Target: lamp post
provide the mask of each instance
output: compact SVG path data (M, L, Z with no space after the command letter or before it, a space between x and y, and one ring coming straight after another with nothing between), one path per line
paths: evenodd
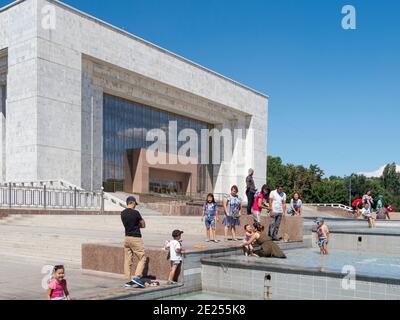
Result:
M100 207L101 214L104 214L104 188L102 185L101 190L101 209Z
M349 189L349 205L351 208L351 196L352 182L352 178L351 180L352 176L350 176Z
M354 173L350 175L349 180L349 207L351 207L352 201L351 202L352 198L352 177L354 174Z

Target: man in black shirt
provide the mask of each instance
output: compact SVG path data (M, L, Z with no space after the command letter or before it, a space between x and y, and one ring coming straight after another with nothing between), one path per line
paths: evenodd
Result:
M129 288L135 284L140 287L145 288L144 282L141 279L146 261L145 252L140 229L145 228L145 222L138 211L135 209L138 204L135 197L129 196L126 201L127 205L127 209L123 210L121 214L121 219L125 229L125 233L124 250L125 254L124 271L126 276L131 280L124 285ZM133 254L137 256L138 262L134 276L132 277Z

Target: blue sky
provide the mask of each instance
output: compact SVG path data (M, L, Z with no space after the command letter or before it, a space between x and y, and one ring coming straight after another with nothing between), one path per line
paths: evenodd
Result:
M324 0L254 0L248 1L218 0L112 0L64 0L69 4L216 71L270 95L268 150L270 155L279 156L286 162L307 165L317 163L327 174L344 175L362 171L371 171L388 162L400 162L400 131L398 125L400 117L400 19L400 2L393 0ZM341 25L341 8L348 3L356 7L357 13L357 30L342 30ZM11 2L0 0L1 5Z

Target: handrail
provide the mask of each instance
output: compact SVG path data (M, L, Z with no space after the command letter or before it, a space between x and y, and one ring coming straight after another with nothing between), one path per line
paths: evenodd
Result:
M141 195L158 197L163 198L163 197L168 198L174 198L174 200L179 201L205 201L208 194L208 192L199 192L193 193L190 192L186 193L173 193L169 194L147 193L142 193ZM213 193L214 197L216 201L222 201L229 194L225 193Z
M82 188L76 185L62 179L52 179L48 180L26 181L18 181L8 182L1 184L0 185L8 186L11 182L12 187L43 187L46 185L47 188L56 188L74 190L75 188L80 191L84 191Z
M126 204L119 198L109 193L105 192L103 193L104 199L104 200L108 200L112 202L113 204L121 206L122 208L126 208Z
M333 203L329 204L325 203L321 204L310 204L308 203L303 205L310 206L325 207L329 207L333 208L340 209L351 212L355 211L351 207L341 204Z
M45 183L43 187L33 186L16 186L10 183L5 186L0 184L0 207L16 208L51 209L98 210L103 208L103 192L94 191L94 192L79 190L77 188L71 189L62 189L48 188Z

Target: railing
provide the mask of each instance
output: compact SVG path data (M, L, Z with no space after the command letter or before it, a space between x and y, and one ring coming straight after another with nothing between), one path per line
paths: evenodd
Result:
M353 208L350 207L342 204L310 204L308 203L304 205L311 206L324 207L328 207L336 209L339 209L350 212L353 212Z
M64 189L48 188L46 184L40 187L16 186L10 183L5 185L0 185L0 207L17 208L50 209L100 210L104 211L104 195L103 191L97 192L90 192L79 190L75 187L74 189Z
M74 190L75 188L78 190L83 191L83 189L78 186L71 183L67 181L58 179L59 180L48 180L30 181L12 182L12 186L15 187L35 187L44 188L42 187L46 186L49 188L60 189L65 189Z
M157 197L161 197L172 198L177 201L194 201L192 202L199 201L205 201L208 194L207 192L199 192L195 193L173 193L165 194L153 193L141 194L144 195ZM223 193L213 193L215 200L218 202L222 201L229 194Z
M120 206L122 208L126 208L126 203L125 205L124 201L117 197L109 193L104 192L103 195L103 199L112 203L115 205ZM104 207L103 208L104 210Z

